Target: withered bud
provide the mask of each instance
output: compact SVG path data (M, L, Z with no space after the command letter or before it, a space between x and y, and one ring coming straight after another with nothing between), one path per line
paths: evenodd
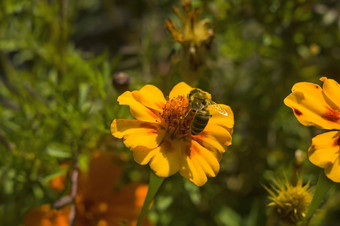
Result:
M296 164L298 165L302 165L304 162L307 156L306 152L303 151L299 149L295 151L295 156Z
M206 59L215 35L214 30L211 26L211 21L208 19L201 19L204 7L194 8L192 6L191 0L181 0L182 11L175 7L172 8L179 20L180 24L176 25L171 19L165 20L165 25L173 38L174 41L181 44L181 49L179 53L179 66L180 72L184 81L195 87L195 83L202 74L206 63Z
M192 5L191 0L182 0L181 2L182 8L184 12L190 12L192 9Z
M128 74L124 72L117 72L113 74L112 79L112 84L115 89L119 92L121 93L126 91L127 90L128 90L130 82L130 78Z

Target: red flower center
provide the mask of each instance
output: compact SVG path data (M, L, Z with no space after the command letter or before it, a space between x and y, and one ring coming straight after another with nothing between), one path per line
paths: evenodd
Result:
M159 115L163 118L166 125L168 131L172 138L180 138L186 136L191 133L190 132L190 128L191 124L194 114L193 112L189 112L190 110L189 101L187 97L182 96L178 96L176 97L171 99L165 104L163 108L163 112Z

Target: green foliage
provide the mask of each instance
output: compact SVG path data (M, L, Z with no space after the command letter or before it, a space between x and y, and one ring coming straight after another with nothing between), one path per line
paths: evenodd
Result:
M48 191L48 184L46 178L58 171L60 163L71 160L76 155L89 152L89 148L95 144L101 134L109 133L108 129L115 111L112 104L107 104L108 100L114 100L116 95L111 86L111 75L110 60L107 53L97 55L87 54L83 51L75 48L69 37L68 25L74 14L83 7L70 5L65 9L56 3L50 3L46 1L40 1L35 4L31 4L27 1L4 1L0 17L1 27L0 55L1 73L0 91L1 103L0 107L1 119L0 137L2 142L0 147L1 163L1 195L0 218L2 223L14 226L27 209L42 202L51 202L56 199Z
M111 85L114 72L124 71L130 76L130 90L139 88L147 83L155 84L166 94L181 79L177 68L170 60L174 45L164 26L165 19L174 17L171 7L174 2L169 0L155 1L96 1L1 0L0 5L0 213L0 225L19 225L28 209L43 203L53 203L59 198L49 187L49 181L63 173L59 166L63 163L71 164L79 156L81 169L87 167L88 157L94 150L106 145L97 142L102 136L110 134L110 124L114 118L130 118L127 108L119 106L116 100L121 91ZM289 108L283 106L283 99L288 95L293 84L299 81L318 82L320 75L339 80L340 38L338 25L340 4L336 1L300 0L275 1L223 0L206 1L202 0L193 3L205 8L204 16L208 16L215 26L215 37L203 76L198 82L198 87L210 92L216 102L230 105L235 115L235 125L232 145L222 157L221 170L216 178L210 178L205 186L199 189L178 175L167 179L159 192L150 217L160 225L264 225L266 220L267 195L261 184L266 184L274 176L292 173L295 160L294 156L296 149L307 151L313 136L320 131L300 126ZM130 154L122 183L129 181L147 181L149 167L137 166ZM326 208L331 213L316 217L320 225L330 225L339 221L339 216L335 214L339 209L339 197ZM315 185L317 169L306 161L303 171L306 179L310 179ZM119 152L129 153L118 140L114 149ZM340 193L335 189L333 196L338 197Z

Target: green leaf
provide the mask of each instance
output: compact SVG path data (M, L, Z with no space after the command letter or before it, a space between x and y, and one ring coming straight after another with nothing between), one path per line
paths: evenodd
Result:
M219 223L220 222L223 225L232 225L236 226L241 225L241 217L231 208L227 206L223 206L221 210L219 212L215 217Z
M58 171L51 174L43 178L43 183L46 184L47 184L52 180L66 173L68 169L66 168L62 168L64 169L59 169Z
M144 219L147 214L150 207L152 200L153 202L154 197L159 189L165 178L160 177L156 176L153 172L150 172L150 176L149 183L148 191L140 214L138 218L137 226L141 226Z
M50 156L58 158L70 158L72 156L70 152L65 151L65 149L64 149L60 146L56 145L52 145L48 147L47 147L46 151Z
M199 205L199 204L201 201L201 196L199 187L198 187L194 184L191 182L187 180L185 180L184 185L185 188L188 193L191 200L195 205Z
M323 171L319 173L321 174L320 175L315 189L315 192L311 203L308 210L305 218L302 225L308 225L308 224L316 209L319 208L319 207L321 203L324 199L330 189L333 185L334 183L328 179L325 175Z
M79 109L83 112L90 108L91 106L91 105L87 100L89 92L89 84L85 83L81 83L79 86L78 97L78 101Z

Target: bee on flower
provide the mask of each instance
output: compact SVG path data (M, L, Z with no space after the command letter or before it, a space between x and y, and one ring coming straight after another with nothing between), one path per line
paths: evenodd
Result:
M219 162L227 147L231 144L234 121L233 113L229 106L222 104L218 105L211 100L211 95L199 89L194 89L182 81L172 89L167 100L164 97L161 91L157 87L150 85L146 85L139 90L133 91L127 91L117 98L120 105L129 105L131 114L137 119L114 119L111 125L111 131L113 136L124 139L124 143L133 153L134 160L141 165L149 164L151 168L158 177L168 177L178 172L184 177L198 186L204 185L207 180L207 176L211 177L215 177L219 171Z
M310 161L317 166L323 168L326 176L334 182L340 183L340 130L340 85L334 80L323 77L319 79L323 82L323 88L316 84L305 82L298 83L293 86L291 94L285 98L284 103L293 110L294 114L300 123L306 126L314 126L322 129L335 130L318 135L313 138L312 143L308 150L308 156Z

